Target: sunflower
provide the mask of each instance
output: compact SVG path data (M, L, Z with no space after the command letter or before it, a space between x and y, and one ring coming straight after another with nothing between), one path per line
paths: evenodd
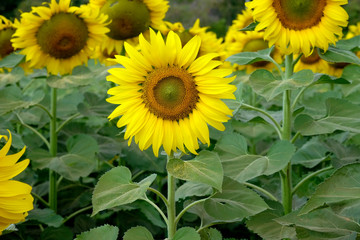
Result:
M109 31L105 26L107 19L106 15L99 15L99 12L84 5L80 7L70 7L70 0L61 0L58 2L52 0L48 6L33 7L31 12L22 14L20 23L16 31L12 40L14 48L18 48L22 49L21 53L26 55L26 61L30 61L30 67L39 68L46 66L48 71L53 74L64 74L71 73L73 68L86 62L97 44L103 39L105 33Z
M321 58L316 50L314 50L310 56L306 57L303 55L301 56L299 61L296 64L294 68L294 71L297 72L304 69L309 69L313 71L315 73L320 73L329 74L330 72L330 68L329 63Z
M200 27L200 21L198 18L190 29L185 29L180 22L174 23L166 22L158 29L165 35L167 35L169 31L173 31L178 34L181 40L182 46L183 46L191 39L195 36L199 36L201 39L201 45L199 53L199 56L209 53L218 53L221 58L224 59L226 54L225 49L222 38L218 38L214 32L208 30L209 27Z
M0 151L0 236L2 231L7 228L10 224L14 224L25 220L25 218L28 214L27 212L33 209L33 198L30 193L32 188L27 184L17 181L10 179L16 176L20 173L27 167L29 163L29 159L24 160L18 163L16 163L19 159L25 152L25 147L19 152L11 155L7 155L11 145L12 141L12 137L9 131L9 139L5 135L0 135L0 139L4 138L8 141L6 143Z
M12 22L7 19L3 16L0 15L0 60L14 51L10 40L15 31L15 27L14 27Z
M114 104L120 104L109 116L109 120L121 116L117 123L118 128L127 126L124 138L129 140L129 145L134 137L141 150L146 149L152 145L154 154L158 156L159 149L162 144L167 154L178 149L185 152L184 146L191 152L195 154L199 147L198 139L204 143L210 144L208 124L221 131L225 129L222 123L228 120L232 112L221 99L235 99L233 93L237 88L229 83L235 78L226 78L232 71L228 69L215 69L223 63L212 59L219 55L214 52L197 58L202 39L198 36L193 37L183 48L179 36L170 30L165 43L160 32L156 33L150 29L150 42L146 41L142 34L139 36L140 52L125 42L125 49L129 57L116 55L116 61L125 68L114 68L109 70L110 75L106 79L120 85L109 89L108 94L114 95L106 100Z
M225 39L225 43L229 43L237 41L236 40L236 33L237 33L242 29L246 27L251 23L253 22L253 20L252 11L249 9L245 9L247 10L243 10L241 14L238 14L236 19L234 20L233 20L232 24L229 28L226 34Z
M259 22L255 30L260 30L264 29L264 39L268 41L270 46L276 44L285 54L296 53L303 53L306 57L310 55L315 47L322 48L325 52L328 48L329 43L335 44L338 36L342 36L342 27L347 26L348 15L341 5L347 4L348 0L254 0L245 4L248 8L253 9L253 19Z
M109 56L112 52L121 53L123 48L124 41L137 41L138 35L148 30L149 26L156 28L164 23L162 21L169 7L168 1L164 0L90 0L89 5L95 9L100 9L101 13L107 14L111 22L108 26L110 30L100 46L102 51L106 51Z

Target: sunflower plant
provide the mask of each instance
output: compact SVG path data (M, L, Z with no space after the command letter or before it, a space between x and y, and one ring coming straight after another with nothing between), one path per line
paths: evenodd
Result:
M114 0L92 0L88 1L50 0L40 6L22 10L18 19L0 17L0 178L0 225L1 239L10 240L27 239L78 240L103 239L116 240L159 239L176 240L305 239L357 239L360 235L359 219L360 159L360 93L359 27L346 13L355 3L337 0L249 0L243 12L228 14L237 17L232 21L226 16L220 16L230 24L226 35L215 34L205 23L209 19L216 19L222 8L218 1ZM191 14L200 10L206 15L204 4L215 5L207 18L179 19L172 22L181 10Z

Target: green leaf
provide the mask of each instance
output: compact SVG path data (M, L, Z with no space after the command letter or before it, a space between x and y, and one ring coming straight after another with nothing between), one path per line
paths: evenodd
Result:
M129 169L125 167L121 166L112 169L101 176L94 190L93 195L92 201L93 205L93 210L92 217L100 211L122 205L134 202L135 200L144 198L148 187L152 184L156 177L156 174L152 174L138 183L133 183L131 180L131 173Z
M335 214L328 208L324 208L322 209L316 210L310 213L302 215L298 215L298 211L291 212L291 213L279 218L274 220L286 226L290 226L294 225L298 228L299 227L307 229L315 232L326 233L334 233L345 236L350 234L353 232L360 232L360 225L348 218L343 217Z
M49 163L47 167L51 169L70 181L75 181L79 180L80 177L85 177L89 175L93 170L95 168L96 164L95 160L87 157L75 154L66 154L64 155L56 158L52 158L51 162Z
M347 101L343 99L335 99L331 98L326 101L326 108L327 112L326 116L320 119L315 120L310 115L302 114L296 117L294 124L295 129L300 132L303 136L316 135L320 134L331 133L337 130L347 131L356 133L360 133L360 105L354 104Z
M209 195L213 192L212 187L205 184L199 183L190 182L186 182L178 188L177 189L175 195L175 200L177 201L180 199L184 199L188 197L195 196L205 196Z
M41 235L40 239L43 240L73 240L73 234L70 228L63 226L62 226L58 228L51 227L47 227L42 233L41 231Z
M331 160L332 164L335 168L339 168L345 165L351 164L352 163L356 163L360 161L360 148L357 146L352 145L348 146L346 146L333 139L327 139L326 144L328 148L328 150L334 153L336 157L332 157Z
M85 177L89 175L93 170L96 166L95 153L99 151L98 145L95 139L88 135L81 134L75 135L68 139L67 144L67 148L69 153L59 157L53 159L49 162L48 167L61 175L65 178L72 181L76 181L81 177Z
M118 227L114 226L106 225L104 225L99 227L91 229L90 231L84 232L77 236L75 240L97 240L101 239L112 240L116 240L118 236L119 231Z
M315 73L315 78L314 83L317 84L343 84L345 85L348 84L352 83L345 78L341 77L342 78L337 78L329 75L317 73L316 75Z
M355 232L350 232L347 234L343 234L328 232L320 232L312 231L308 229L300 227L297 227L296 229L296 233L297 239L302 240L332 240L330 239L337 240L356 240L357 236L357 233Z
M267 101L269 101L275 97L282 93L286 90L293 90L310 85L314 79L314 75L311 70L302 70L298 72L294 73L294 75L289 79L284 80L280 80L276 79L270 71L262 69L254 71L250 76L249 84L251 85L256 93L266 98Z
M185 227L178 229L175 234L173 240L201 240L200 236L194 228L188 227Z
M319 185L315 192L308 201L303 207L298 214L305 214L310 212L324 205L332 203L336 203L347 200L351 200L360 199L360 164L358 163L344 166L335 172L330 178L326 179L323 183Z
M240 29L240 31L254 31L256 27L259 23L260 22L251 22L249 25L244 28Z
M351 82L351 84L342 86L342 90L345 96L348 96L353 93L358 94L360 90L360 66L354 65L349 65L345 67L342 74L342 78L343 78Z
M9 68L13 68L17 66L25 57L25 55L22 55L14 52L14 53L11 54L3 58L0 62L0 68L4 68L2 67Z
M93 83L99 78L103 78L104 80L107 74L108 76L108 70L110 67L95 68L97 69L92 68L91 71L88 67L82 66L79 66L75 67L71 75L68 75L61 77L55 75L51 75L47 80L47 82L50 87L57 88L71 88L75 87L88 85Z
M49 226L54 227L58 227L62 225L63 217L60 217L62 216L56 214L52 209L47 208L45 209L33 209L33 210L29 212L29 214L27 218L29 220L36 220Z
M154 240L154 239L151 233L146 228L141 226L136 226L138 227L134 227L125 232L123 239L124 240Z
M45 95L43 91L41 90L36 91L36 92L31 99L29 96L24 96L22 92L18 87L14 86L9 86L0 90L0 115L17 110L15 109L27 108L38 103L43 99Z
M204 202L204 207L207 213L211 216L219 220L240 220L247 217L252 216L261 212L269 208L262 198L253 191L245 187L245 186L238 182L229 178L225 177L224 180L222 193L217 193L209 199Z
M327 158L326 152L327 153L328 152L328 148L316 138L313 138L309 141L308 141L302 146L298 149L292 158L291 163L294 164L300 164L308 168L312 168L314 167Z
M236 133L224 135L216 144L215 151L219 154L224 170L224 174L240 182L244 182L261 175L270 175L284 168L290 160L295 151L295 147L288 141L278 141L269 149L267 156L253 155L248 154L247 151L246 141L244 137Z
M359 35L349 39L344 39L340 40L336 43L336 47L342 49L347 50L351 50L355 48L360 48L360 35Z
M271 57L270 55L274 48L273 46L272 48L271 48L260 50L256 52L244 52L233 55L227 58L226 61L228 61L232 63L233 64L235 63L241 65L245 65L250 64L261 61L267 61L271 62L274 61Z
M167 169L169 173L175 177L180 179L199 183L203 183L213 187L221 191L221 189L223 178L223 171L221 163L219 158L217 154L209 151L201 151L198 156L196 156L194 160L184 161L180 159L170 159L167 165Z
M132 206L135 206L139 208L140 210L145 216L152 224L161 228L166 228L166 224L165 224L163 219L160 215L158 211L151 205L147 202L143 201L137 201L134 203L132 203Z
M20 67L14 67L11 72L4 73L0 73L0 86L1 88L9 84L13 84L18 82L22 79L25 78L24 70Z
M253 216L246 222L246 226L252 231L259 235L263 239L269 240L290 239L295 239L296 231L295 233L295 228L282 225L273 220L280 217L283 215L282 205L279 203L275 203L269 206L273 209L270 209Z
M223 240L221 233L216 229L214 228L207 228L200 231L201 240Z
M348 50L341 49L330 46L329 46L328 50L324 53L319 49L318 48L318 53L321 58L329 62L342 63L351 63L359 65L360 63L360 59L352 52Z

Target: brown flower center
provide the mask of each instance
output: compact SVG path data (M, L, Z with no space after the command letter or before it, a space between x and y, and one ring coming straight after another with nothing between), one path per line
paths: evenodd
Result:
M300 30L310 28L317 25L321 20L323 16L323 12L325 7L327 3L327 0L273 0L273 6L277 14L278 19L279 19L283 26L289 29Z
M316 50L316 48L311 55L307 57L306 57L303 55L300 60L302 60L300 61L306 64L313 64L317 62L321 59L318 54Z
M3 58L8 55L14 51L14 48L13 48L10 40L15 31L13 28L6 28L0 31L0 59Z
M155 70L149 74L143 86L143 98L146 105L150 112L163 119L170 120L179 120L188 116L194 109L199 98L195 83L192 76L184 69L175 66L173 67L166 67Z
M48 20L44 22L42 26L38 29L37 38L38 43L43 51L56 58L61 58L63 59L72 57L78 53L83 49L86 44L88 37L88 29L86 23L76 15L69 13L58 13Z
M150 14L149 10L146 5L142 0L108 0L101 9L101 12L109 16L111 23L107 27L111 30L107 35L111 38L118 40L123 40L135 37L141 33L149 29L150 23Z

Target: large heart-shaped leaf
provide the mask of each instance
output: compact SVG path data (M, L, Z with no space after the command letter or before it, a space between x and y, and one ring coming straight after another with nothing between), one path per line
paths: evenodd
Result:
M156 177L156 174L152 174L138 183L133 183L131 180L131 173L129 169L125 167L121 166L112 169L104 174L99 180L94 190L93 195L92 201L93 205L93 215L97 214L100 211L122 205L134 202L138 199L144 198L148 187L152 184Z
M124 240L152 240L154 239L150 231L146 229L147 228L140 226L136 226L138 227L134 227L125 232L123 239Z
M267 209L269 207L260 196L240 183L230 178L225 177L221 193L217 193L209 199L204 202L204 208L208 214L216 219L221 220L227 221L236 219L239 220L259 213Z
M315 192L304 206L299 213L304 214L308 213L313 210L327 204L338 203L344 201L356 200L360 199L360 162L355 164L350 164L343 167L336 171L330 178L326 179L323 183L319 185Z
M213 152L207 151L201 151L198 156L196 156L194 160L184 161L180 159L170 159L167 165L167 169L169 173L175 177L180 179L194 182L203 183L211 186L221 191L221 189L223 178L223 171L221 163L219 158L217 154Z
M82 233L75 238L75 240L97 240L102 239L111 240L115 240L118 238L118 234L119 230L118 227L114 226L107 225L103 225L103 226L98 227Z
M350 131L348 132L360 133L360 105L352 103L346 100L342 99L337 99L331 98L326 101L327 114L322 118L314 120L310 115L302 114L296 117L294 125L295 129L305 136L312 135L316 135L320 134L331 133L337 130Z
M310 70L302 70L293 74L290 79L281 80L274 77L274 75L268 70L261 69L257 70L250 75L249 83L253 88L255 92L264 97L268 101L274 98L286 90L293 90L310 85L314 78L314 73Z
M219 155L224 168L224 174L240 182L244 182L261 175L270 175L284 168L290 160L295 151L295 147L288 141L280 141L274 144L268 151L267 156L251 155L247 153L247 147L245 138L236 133L224 135L216 145L215 150Z

